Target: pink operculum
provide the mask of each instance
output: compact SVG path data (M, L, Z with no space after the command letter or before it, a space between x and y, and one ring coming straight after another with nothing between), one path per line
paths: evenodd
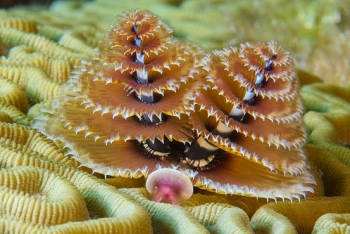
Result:
M170 203L173 205L180 205L181 201L181 198L179 194L179 188L175 184L167 183L158 183L154 193L153 196L152 200L156 202L161 202Z

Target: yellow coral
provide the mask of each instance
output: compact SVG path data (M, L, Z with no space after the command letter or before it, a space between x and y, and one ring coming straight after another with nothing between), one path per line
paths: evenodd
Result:
M33 123L33 120L27 116L17 108L14 106L7 103L0 102L0 111L9 116L12 120L11 122L29 126L29 125Z
M206 204L194 207L190 211L193 216L198 219L199 222L204 226L211 232L216 233L230 233L234 232L241 233L252 233L253 231L250 225L249 218L247 214L241 209L236 207L224 204L212 203L206 203Z
M6 45L11 47L19 45L26 45L31 47L36 50L41 52L47 55L60 58L65 59L75 64L77 64L83 59L87 57L83 54L74 52L49 40L44 37L34 34L29 34L10 28L0 28L0 32L2 36L2 43Z
M29 167L19 167L7 170L3 169L3 173L18 173L26 181L19 181L18 176L12 174L12 179L4 180L9 184L18 186L12 189L17 191L2 190L2 194L9 199L9 202L2 200L7 205L2 207L2 215L0 218L4 232L20 233L29 232L48 232L50 229L52 233L72 232L93 233L152 233L151 223L146 212L137 204L121 194L115 189L99 183L97 179L92 177L85 173L69 169L62 166L60 169L60 176L46 170ZM36 179L37 184L29 183L30 179ZM29 185L37 186L31 191ZM41 183L40 176L47 180ZM41 209L35 208L33 211L33 206L38 208L40 204ZM36 170L39 177L35 177ZM17 190L23 190L22 194ZM57 188L59 192L55 191ZM59 199L61 195L63 198Z
M0 164L3 169L0 174L2 185L10 188L5 192L19 205L7 202L1 207L3 215L0 220L3 225L5 232L23 232L25 228L30 228L33 232L53 230L55 233L69 230L96 233L112 232L151 233L151 227L148 215L140 206L126 198L115 189L102 183L96 178L86 173L76 169L71 166L77 166L75 162L64 156L63 152L43 136L30 128L13 124L4 124L0 124L0 143L1 147ZM59 199L60 195L68 197L59 201L53 208L48 203L47 208L32 210L33 202L38 201L41 206L40 196L47 196L49 201L53 199ZM74 209L73 203L69 201L69 191L73 200L82 197L86 204L82 203ZM61 216L64 212L69 212L69 208L74 210L74 215ZM67 189L66 193L62 193L62 189ZM29 183L28 181L37 181L37 183ZM23 204L18 203L23 199ZM63 204L66 199L68 204ZM60 192L54 191L60 188ZM20 211L15 209L21 207ZM22 169L22 166L29 166ZM106 202L101 203L102 199ZM29 213L23 212L24 209Z
M350 117L350 97L348 88L324 84L321 83L303 87L301 93L306 105L308 111L303 118L310 133L308 143L305 148L310 156L310 160L324 173L323 178L326 196L348 196L350 193L350 182L349 178L350 168L350 150L348 146L350 145L350 137L348 124Z
M16 18L6 17L7 18L2 18L0 21L0 27L13 28L17 29L17 30L29 33L36 33L37 31L36 24L33 22L29 20L25 20L20 18Z
M280 203L276 204L272 203L265 205L258 209L252 218L251 223L254 231L260 233L310 233L312 230L314 225L318 218L327 213L350 213L350 201L348 197L322 197L320 198L314 198L308 199L300 203L296 203L292 205L289 203Z
M30 67L37 67L43 69L52 80L61 84L67 81L69 75L72 69L73 65L66 60L57 58L53 58L45 55L32 49L31 47L27 46L16 46L11 49L9 53L8 58L3 57L0 59L0 63L2 66L19 67L23 66Z
M325 234L348 233L350 232L350 214L325 214L319 218L315 224L313 231L313 233Z
M0 172L0 178L2 189L0 194L2 215L6 217L12 217L26 221L48 226L72 222L87 220L89 216L83 197L77 188L67 180L48 171L31 167L22 167L14 168L14 167L7 170L3 169Z
M42 69L34 67L25 67L21 68L8 66L0 66L0 75L16 83L23 88L28 98L33 102L38 102L51 99L58 94L59 90L59 84L51 80L48 76Z
M1 111L0 114L0 122L12 123L13 122L10 116L6 113Z
M29 106L26 96L26 95L21 87L15 83L0 77L0 102L7 103L12 105L16 107L21 111L24 113L27 113Z

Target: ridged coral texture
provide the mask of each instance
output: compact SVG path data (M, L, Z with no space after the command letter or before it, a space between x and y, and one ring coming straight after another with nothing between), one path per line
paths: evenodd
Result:
M145 176L160 167L174 167L189 176L195 186L219 193L263 197L270 199L300 199L313 189L314 180L302 149L306 136L301 120L303 110L298 93L298 83L293 62L288 52L274 42L243 45L239 48L228 48L205 55L198 46L172 37L172 30L149 11L127 11L118 18L118 22L110 26L104 39L99 46L93 61L84 61L73 72L64 88L63 92L37 118L34 126L52 139L63 142L69 153L84 166L105 175L120 176L134 178Z

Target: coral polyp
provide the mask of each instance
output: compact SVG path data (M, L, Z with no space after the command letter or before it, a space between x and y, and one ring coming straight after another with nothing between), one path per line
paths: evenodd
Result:
M192 127L189 120L187 107L193 99L195 82L198 77L199 68L202 52L199 47L190 43L173 38L171 29L148 11L128 11L120 16L117 24L111 25L107 32L105 39L101 43L93 61L83 61L80 67L75 70L70 77L61 95L44 111L44 115L38 118L34 126L51 138L63 142L65 146L69 148L69 153L83 165L91 168L95 171L107 175L130 177L147 176L148 172L153 170L158 163L165 166L170 164L163 159L170 154L170 142L175 141L183 143L190 142L192 138Z

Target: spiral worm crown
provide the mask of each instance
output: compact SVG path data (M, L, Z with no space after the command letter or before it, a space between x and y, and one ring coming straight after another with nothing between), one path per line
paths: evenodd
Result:
M191 121L197 135L191 146L182 157L182 162L191 167L184 172L190 174L196 173L194 180L194 185L204 189L227 194L238 194L276 199L277 197L293 199L305 196L307 192L313 191L314 179L309 170L305 155L302 149L306 139L306 135L301 119L303 109L298 92L298 81L294 69L294 65L289 53L275 42L270 43L246 44L238 48L231 47L216 51L204 58L202 66L206 77L203 81L202 88L192 107Z
M191 142L193 133L189 118L189 110L187 106L191 106L194 99L202 53L198 46L172 38L172 30L151 13L146 11L141 12L136 10L127 12L120 16L117 24L110 26L104 39L101 43L93 61L82 61L81 66L73 72L64 88L63 93L44 111L44 115L38 118L33 126L52 138L63 142L69 149L70 154L84 165L106 175L115 175L127 177L134 177L147 176L148 172L154 170L158 164L169 166L170 164L162 159L170 154L171 148L169 144L175 141L182 144Z

